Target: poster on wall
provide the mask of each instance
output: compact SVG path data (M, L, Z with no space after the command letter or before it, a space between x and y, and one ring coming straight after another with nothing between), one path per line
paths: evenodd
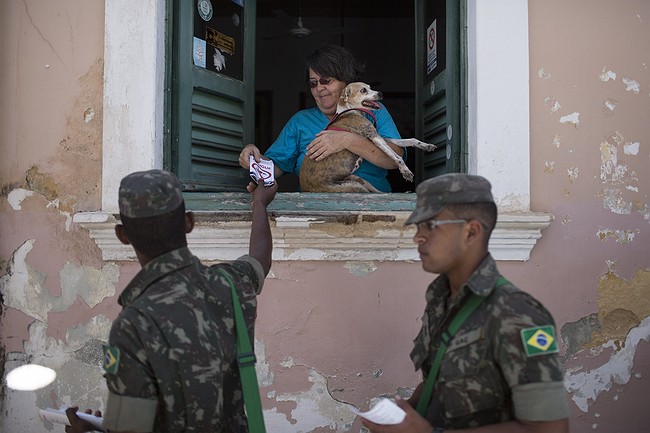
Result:
M193 62L195 66L201 68L239 80L243 80L243 40L244 36L243 27L244 0L196 0L196 7L194 17L193 46Z
M427 74L431 73L437 66L437 20L434 20L428 28L427 31Z

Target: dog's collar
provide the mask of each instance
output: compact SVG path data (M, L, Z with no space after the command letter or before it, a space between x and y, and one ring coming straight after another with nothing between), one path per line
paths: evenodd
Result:
M361 111L368 115L372 118L373 122L373 126L376 127L377 122L374 114L371 110L363 108L350 108L336 114L334 118L330 121L325 129L330 129L330 125L335 122L338 118L338 117L347 112L352 111Z

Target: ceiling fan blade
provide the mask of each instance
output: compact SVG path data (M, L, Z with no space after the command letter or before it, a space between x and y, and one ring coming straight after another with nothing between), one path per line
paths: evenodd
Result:
M281 9L274 9L273 12L277 18L284 22L289 28L297 27L297 23L295 19L291 17L288 13Z
M331 27L333 28L316 29L312 30L312 33L325 34L333 34L350 33L355 32L358 30L356 28L352 27Z
M282 34L284 35L279 35L266 37L262 38L265 40L275 40L284 38L288 38L292 36L288 34Z

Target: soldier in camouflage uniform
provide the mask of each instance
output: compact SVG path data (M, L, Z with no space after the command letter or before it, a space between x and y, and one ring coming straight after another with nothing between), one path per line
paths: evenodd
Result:
M481 426L480 433L499 432L538 432L561 433L569 431L567 398L563 385L563 373L558 353L554 319L541 303L503 278L488 250L488 240L497 220L497 209L492 196L490 182L479 176L460 174L447 174L427 180L418 186L416 209L407 220L407 224L418 224L415 237L424 270L439 275L429 286L426 293L427 305L411 357L416 368L421 370L426 380L441 340L441 335L464 303L474 294L484 298L474 312L466 319L447 346L424 418L415 410L422 394L424 381L417 387L410 400L397 402L408 414L400 425L380 425L364 420L363 424L374 433L426 433L450 431L472 432Z
M252 192L252 226L249 253L232 262L206 267L187 248L186 234L194 227L193 213L186 212L179 181L172 173L160 170L131 173L122 180L119 191L119 204L121 223L116 226L116 235L122 243L133 245L142 268L120 295L118 302L124 308L112 325L108 344L104 348L106 381L109 392L103 425L112 432L248 432L236 355L236 338L230 289L227 281L218 271L225 272L231 277L237 290L251 340L256 316L256 296L260 292L271 265L272 242L266 207L273 199L278 187L250 184L248 190ZM65 432L76 432L92 430L75 415L76 407L67 410L72 425Z

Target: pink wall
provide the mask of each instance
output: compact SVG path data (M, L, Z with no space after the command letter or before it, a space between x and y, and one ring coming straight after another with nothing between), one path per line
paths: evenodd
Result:
M650 2L638 1L530 1L531 210L551 213L555 218L524 263L503 262L499 265L507 277L542 300L554 314L562 336L573 432L603 431L640 432L650 421L645 396L650 375L650 246L648 194L650 183L648 168L650 132L650 25ZM60 379L45 390L28 394L1 388L0 430L9 432L50 430L23 409L72 404L102 407L101 360L93 356L118 311L117 296L138 268L135 263L105 262L89 233L70 220L75 212L100 209L104 1L68 0L61 2L29 0L0 2L0 152L0 286L3 303L0 318L0 374L25 362L27 358L54 366ZM408 357L424 306L424 290L434 276L424 273L417 262L275 262L261 297L256 335L261 389L269 431L296 432L359 431L347 404L367 408L374 396L408 394L419 381Z

